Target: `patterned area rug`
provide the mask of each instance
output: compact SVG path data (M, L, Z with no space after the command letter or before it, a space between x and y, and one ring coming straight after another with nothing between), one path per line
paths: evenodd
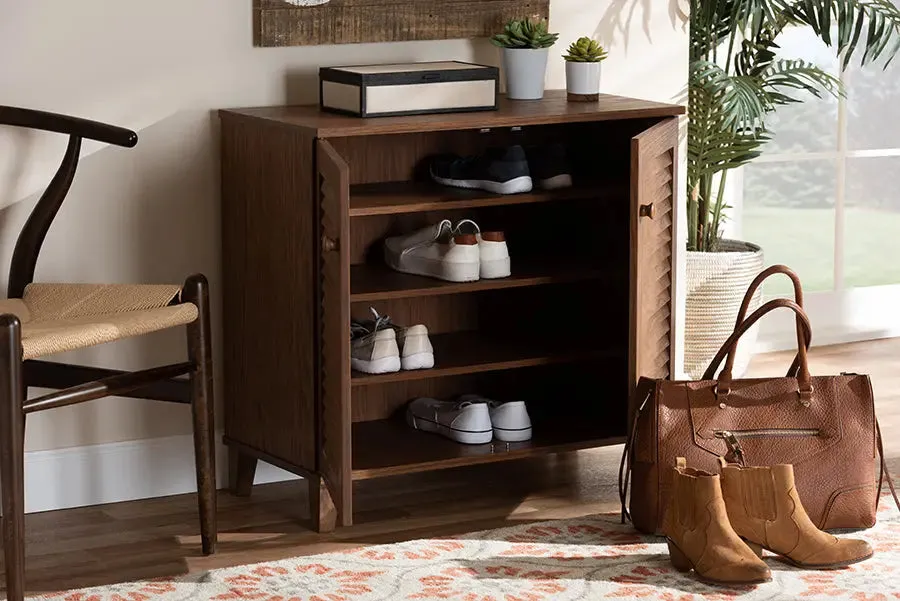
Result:
M686 601L834 599L857 601L883 601L900 599L900 513L884 499L876 527L861 534L877 550L874 559L837 571L802 571L768 557L774 581L754 587L731 589L710 587L672 569L664 542L640 535L611 515L517 526L438 540L422 540L225 569L176 579L128 583L43 595L34 599L58 601L385 601L406 600L429 601L519 601L619 599Z

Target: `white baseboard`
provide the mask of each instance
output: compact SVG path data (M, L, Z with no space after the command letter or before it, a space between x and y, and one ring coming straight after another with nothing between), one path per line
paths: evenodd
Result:
M26 509L28 513L196 492L192 436L185 435L25 453ZM257 484L295 479L295 475L260 461L255 478ZM217 443L217 474L219 489L227 486L227 453L223 444ZM221 440L221 435L217 434L216 440Z

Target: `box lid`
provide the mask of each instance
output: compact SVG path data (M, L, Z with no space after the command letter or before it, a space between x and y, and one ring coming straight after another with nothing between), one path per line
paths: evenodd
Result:
M458 61L441 61L435 62L400 63L392 64L350 66L327 67L326 70L365 75L396 73L408 73L430 71L448 71L482 69L491 70L496 68L494 67Z
M369 65L326 67L320 68L320 79L334 82L370 86L484 80L499 80L499 69L495 67L457 61L441 61L439 62L402 63L376 65Z

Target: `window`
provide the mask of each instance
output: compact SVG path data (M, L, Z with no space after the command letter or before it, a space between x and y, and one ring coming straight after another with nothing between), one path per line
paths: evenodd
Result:
M848 97L814 99L781 109L770 122L775 136L760 158L746 167L737 185L735 236L762 246L767 264L784 263L797 271L807 292L818 293L809 309L817 334L822 323L833 332L825 342L889 335L900 335L900 312L894 303L900 298L900 101L900 58L883 71L881 65L868 65L864 70L854 66L841 75ZM784 56L809 60L837 75L840 71L834 52L808 31L787 31L780 39ZM791 289L786 279L767 284L766 295L787 295ZM775 330L763 328L762 337Z

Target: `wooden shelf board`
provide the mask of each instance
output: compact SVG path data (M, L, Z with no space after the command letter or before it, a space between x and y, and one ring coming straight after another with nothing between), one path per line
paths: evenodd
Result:
M471 129L631 119L662 118L685 114L686 107L603 94L597 102L567 102L566 90L548 90L541 102L510 100L501 94L498 111L433 114L374 118L361 118L322 112L317 105L299 106L276 106L220 110L219 114L226 119L259 119L278 126L303 128L313 136L322 138Z
M617 352L607 349L592 349L566 341L556 341L536 340L531 342L519 340L500 339L482 335L477 332L456 332L430 336L434 348L435 366L431 369L404 371L375 375L352 371L351 386L359 386L426 379L571 362L592 358L616 357Z
M363 264L351 266L351 302L368 302L394 299L476 292L591 280L603 278L609 271L603 267L566 264L561 261L518 261L513 257L512 267L513 273L510 277L499 279L484 279L473 282L455 283L422 276L401 273L379 264Z
M412 213L440 210L466 209L481 207L540 203L565 200L593 199L604 201L616 198L627 198L627 185L605 185L578 186L557 190L534 190L528 193L501 195L478 190L469 190L442 186L429 182L389 182L385 183L356 185L351 187L349 215L355 217Z
M515 443L494 442L483 445L463 445L439 435L414 430L400 420L389 419L354 423L352 427L352 472L354 480L359 480L469 465L512 460L545 454L571 451L623 443L626 436L604 436L595 423L592 430L588 430L575 419L563 424L535 424L533 440Z

